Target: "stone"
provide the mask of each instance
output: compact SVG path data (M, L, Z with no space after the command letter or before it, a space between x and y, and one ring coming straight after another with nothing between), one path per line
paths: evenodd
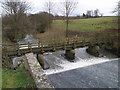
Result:
M46 63L48 62L44 60L44 58L43 54L37 54L37 59L40 64L44 70L51 68L50 67L48 63Z
M43 69L44 67L44 58L43 54L37 54L37 59L39 63L42 67Z
M50 67L50 66L46 60L44 60L44 70L51 68Z
M43 69L39 63L36 57L34 57L33 53L27 53L29 54L25 54L27 63L25 63L29 65L27 65L29 68L29 72L33 78L38 89L41 88L54 88L54 86L53 86L48 78L44 73Z
M88 53L96 57L100 57L101 55L101 51L99 46L90 46L86 49L87 53Z
M73 62L75 58L75 51L73 50L66 50L65 55L66 60L67 59L71 62Z

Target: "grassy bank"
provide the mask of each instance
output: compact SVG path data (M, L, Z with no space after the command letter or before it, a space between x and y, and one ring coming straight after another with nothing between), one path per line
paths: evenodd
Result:
M102 41L106 43L106 42L110 42L107 44L106 44L105 48L116 54L117 50L120 49L119 44L120 46L120 43L118 43L118 37L120 34L118 32L120 31L118 27L118 17L99 17L101 18L96 18L80 19L76 19L70 20L69 24L68 37L74 37L76 36L80 37L81 42L83 40L92 42L96 41L100 42ZM66 33L66 25L65 20L54 20L51 26L51 28L44 33L42 34L37 34L37 38L40 38L42 40L48 40L48 41L53 39L60 40L61 40L61 41L65 39Z
M29 74L24 68L23 65L21 65L15 70L7 68L6 67L6 65L10 65L8 66L7 66L8 68L11 64L12 62L10 59L10 62L8 64L4 63L2 64L4 64L2 68L2 74L1 72L2 78L2 88L34 88L35 86L34 80L32 78ZM15 44L8 39L4 37L3 36L2 44L9 45L7 44L11 44L13 45ZM3 50L1 54L1 52L0 50L1 55L3 52L4 54L4 52ZM13 48L9 48L7 49L11 49ZM9 61L8 59L7 62ZM1 82L1 77L0 80Z
M118 17L101 17L99 18L80 19L76 19L70 20L68 34L70 36L75 36L77 35L82 38L94 38L94 35L96 38L97 34L98 33L102 33L101 35L105 33L113 31L117 31L118 27ZM66 28L65 20L54 20L51 26L51 28L44 33L40 34L37 34L37 37L44 40L58 39L62 39L61 40L65 38L66 33L65 26Z
M3 68L2 73L2 88L34 88L35 86L35 85L32 79L24 69L22 66L20 67L16 70L12 70Z
M118 17L102 17L98 18L94 18L84 19L80 19L70 20L69 29L70 29L86 32L93 32L96 31L94 32L98 31L102 31L112 29L117 29L118 27L118 23L117 25L118 21ZM65 26L65 21L61 20L56 20L53 22L53 26L58 27L64 29L65 29L66 25Z

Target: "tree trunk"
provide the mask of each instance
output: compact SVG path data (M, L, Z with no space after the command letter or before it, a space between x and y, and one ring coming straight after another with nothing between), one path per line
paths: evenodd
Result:
M68 29L69 19L67 14L67 16L66 19L67 17L66 24L66 37L68 37Z

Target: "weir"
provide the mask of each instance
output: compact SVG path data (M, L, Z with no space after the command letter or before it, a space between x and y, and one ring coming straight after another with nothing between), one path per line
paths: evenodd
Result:
M90 51L93 51L94 53L94 48L91 48L92 45L96 48L95 50L96 53L97 50L96 45L101 45L105 44L103 42L99 42L99 43L95 41L96 42L81 41L80 37L77 37L73 38L68 38L62 41L63 42L59 41L55 42L57 41L46 42L48 41L40 42L39 40L39 42L24 44L6 45L8 46L5 45L3 48L4 53L3 57L7 58L7 57L11 58L9 57L18 56L22 56L26 54L27 53L31 53L31 52L37 55L38 62L39 62L43 69L45 69L49 68L49 66L46 61L45 62L43 54L46 53L59 51L64 50L65 52L65 58L72 62L73 62L73 61L75 58L75 53L74 49L79 48L85 47L87 46L90 48L87 50L89 53L93 53ZM97 56L99 56L99 55L98 51L97 53L94 54ZM15 49L8 50L6 49L9 48L13 48ZM45 65L47 64L47 66Z
M54 88L51 83L47 76L45 75L43 70L41 66L36 58L33 53L27 53L26 55L25 53L26 59L24 59L24 65L27 71L29 71L29 72L33 78L38 89L39 88ZM43 55L39 55L40 57Z

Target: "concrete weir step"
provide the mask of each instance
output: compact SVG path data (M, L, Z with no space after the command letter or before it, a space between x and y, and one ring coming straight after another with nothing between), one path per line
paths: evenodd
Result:
M27 53L26 55L25 53L26 59L25 61L24 59L24 64L26 69L29 71L33 78L36 84L37 88L54 88L51 83L47 76L45 75L43 70L41 66L37 60L37 58L32 54L34 53Z

